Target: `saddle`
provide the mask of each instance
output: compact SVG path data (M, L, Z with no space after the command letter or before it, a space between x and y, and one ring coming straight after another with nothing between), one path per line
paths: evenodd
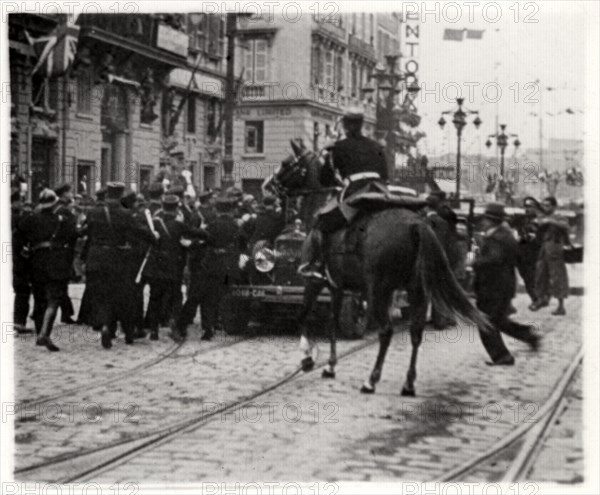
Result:
M327 203L318 213L320 226L324 232L332 232L352 224L354 219L361 213L370 213L392 208L405 208L416 212L426 206L426 201L421 199L407 196L402 196L391 194L387 189L384 184L373 182L353 193L347 196L341 201L337 196Z

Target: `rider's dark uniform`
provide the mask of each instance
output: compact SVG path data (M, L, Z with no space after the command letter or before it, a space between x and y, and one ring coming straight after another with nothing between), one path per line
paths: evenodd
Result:
M365 136L355 134L347 137L335 143L332 150L333 167L338 170L344 182L345 189L343 193L342 200L357 191L371 182L377 180L385 182L388 178L385 156L383 147L373 140Z
M336 207L332 204L327 205L320 213L319 220L311 233L310 239L305 246L303 262L298 271L303 275L319 278L324 278L319 269L322 265L323 239L323 233L332 232L342 227L348 219L348 209L343 202L356 192L366 188L372 183L381 184L380 191L385 192L385 183L388 179L387 166L383 147L373 140L361 134L363 115L361 111L350 111L344 115L343 122L346 134L345 138L335 143L331 150L331 166L338 171L343 180L344 188L339 198L341 207Z

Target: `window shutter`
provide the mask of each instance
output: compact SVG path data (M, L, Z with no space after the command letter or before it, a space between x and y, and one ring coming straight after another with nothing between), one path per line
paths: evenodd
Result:
M267 78L267 40L260 39L255 41L255 69L254 78L255 82L266 82Z
M253 61L254 45L255 41L251 39L248 43L248 50L245 51L244 61L245 69L244 75L245 79L249 81L254 82L254 72Z

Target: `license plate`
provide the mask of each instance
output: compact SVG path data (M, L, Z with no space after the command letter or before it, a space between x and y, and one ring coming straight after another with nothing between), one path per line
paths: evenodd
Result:
M259 298L265 296L265 291L266 290L262 289L236 288L238 289L233 289L232 294L233 296L247 298Z

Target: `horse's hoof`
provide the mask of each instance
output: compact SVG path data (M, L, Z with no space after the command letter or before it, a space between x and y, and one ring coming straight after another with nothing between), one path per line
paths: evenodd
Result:
M314 367L315 363L312 357L309 356L302 359L301 364L302 370L305 372L311 371Z
M360 393L365 394L374 394L375 392L375 387L369 384L365 383L366 384L363 384L360 390Z
M322 378L325 378L334 379L336 375L334 371L331 371L327 369L324 369L322 373Z
M405 385L402 389L401 394L401 396L410 397L415 397L415 389L408 389Z

